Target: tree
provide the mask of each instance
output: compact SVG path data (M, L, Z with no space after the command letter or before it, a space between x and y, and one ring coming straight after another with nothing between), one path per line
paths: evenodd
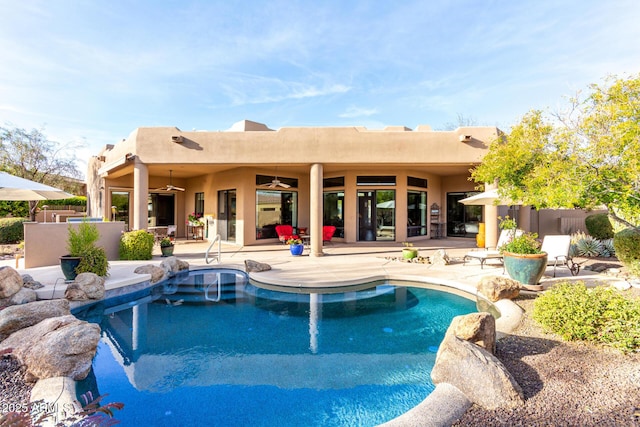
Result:
M548 114L536 110L528 112L510 131L493 142L482 163L471 171L471 179L477 182L498 182L500 196L539 208L594 208L606 206L612 218L623 225L636 228L640 226L640 74L626 79L610 77L605 80L605 85L594 84L589 87L591 91L586 97L579 95L570 99L570 107L567 111Z
M77 167L77 159L71 154L76 146L72 144L61 145L55 142L49 141L42 131L34 129L29 132L19 128L6 128L0 127L0 169L16 176L59 188L69 192L78 192L77 183L72 179L79 179L81 175ZM37 201L29 201L29 213L31 220L35 220Z

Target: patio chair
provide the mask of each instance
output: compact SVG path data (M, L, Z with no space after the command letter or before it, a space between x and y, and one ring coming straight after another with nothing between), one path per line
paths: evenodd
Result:
M511 241L514 237L522 235L524 231L520 229L516 229L515 231L511 230L502 230L495 248L489 247L485 248L485 250L480 249L471 251L465 254L463 258L463 265L465 265L468 259L475 259L479 260L482 270L487 260L492 259L499 260L502 264L503 256L500 250L501 246Z
M554 265L553 277L556 277L556 268L559 266L563 266L568 268L572 276L577 275L581 266L573 261L570 255L571 241L571 235L546 235L543 239L541 250L547 253L548 258L547 265Z
M279 240L284 244L288 237L293 235L293 226L291 225L276 225L275 228L276 233L278 236Z
M331 242L331 240L335 232L336 228L337 227L333 226L329 225L330 226L323 226L323 232L322 230L323 239L323 243L326 242Z

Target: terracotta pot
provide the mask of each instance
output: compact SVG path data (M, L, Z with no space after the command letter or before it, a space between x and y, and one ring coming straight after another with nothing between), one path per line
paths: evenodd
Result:
M539 282L545 271L547 266L547 253L537 254L517 254L508 252L504 252L503 257L505 268L511 278L523 284L532 286L537 284Z

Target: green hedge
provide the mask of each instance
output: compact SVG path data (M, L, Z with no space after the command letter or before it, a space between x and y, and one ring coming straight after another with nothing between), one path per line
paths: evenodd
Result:
M568 340L580 340L603 344L628 352L640 351L640 300L627 298L614 288L599 286L588 290L583 282L564 282L555 286L537 298L534 304L533 318L547 330L557 334Z
M14 244L24 240L24 230L23 223L30 220L26 218L5 218L0 220L0 244Z
M630 270L628 271L633 275L640 276L640 230L636 228L627 228L615 234L613 243L617 258Z
M127 232L123 234L120 240L119 253L120 260L148 260L152 259L152 254L154 243L154 235L144 230L134 230L136 231Z
M603 213L599 214L588 215L585 219L585 225L589 234L593 237L600 240L604 240L609 239L614 237L614 233L612 225L607 214Z

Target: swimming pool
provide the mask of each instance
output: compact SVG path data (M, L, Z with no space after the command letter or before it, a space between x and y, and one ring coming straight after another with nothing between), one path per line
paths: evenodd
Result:
M115 415L125 425L173 426L177 425L272 426L373 426L396 417L420 403L433 389L429 376L437 349L452 318L457 315L476 311L475 301L436 290L379 283L335 293L282 292L252 285L242 271L213 269L192 271L150 289L146 295L137 294L134 301L117 300L118 305L99 309L102 315L88 319L100 323L103 333L91 375L84 386L100 394L108 394L107 402L123 402L126 407Z

